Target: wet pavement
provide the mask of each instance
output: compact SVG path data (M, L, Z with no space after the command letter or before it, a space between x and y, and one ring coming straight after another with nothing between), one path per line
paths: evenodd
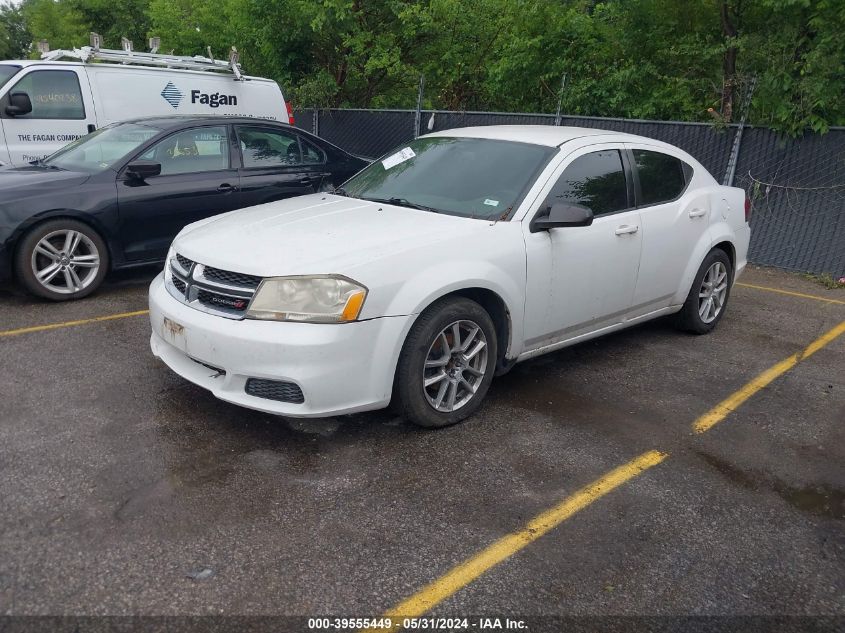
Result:
M660 320L530 361L497 380L481 413L462 425L438 431L419 430L386 411L312 421L282 419L229 405L174 375L150 354L148 318L139 316L0 338L0 614L319 614L376 616L472 555L617 466L652 448L670 457L594 503L436 606L431 613L443 615L845 615L845 336L838 338L765 388L705 435L692 434L694 420L751 379L845 320L845 305L736 286L726 315L713 335L696 337L679 333ZM47 305L9 288L0 290L0 331L144 309L152 269L114 277L99 294L79 302ZM739 281L845 301L845 291L831 291L793 274L753 268Z

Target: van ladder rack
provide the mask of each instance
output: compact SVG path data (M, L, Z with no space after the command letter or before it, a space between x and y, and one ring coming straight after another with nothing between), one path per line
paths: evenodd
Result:
M232 73L236 80L244 81L237 50L233 46L228 62L207 57L199 56L181 56L153 53L108 49L96 49L89 46L67 50L61 49L49 51L41 55L41 60L57 60L63 58L69 58L78 59L83 62L95 61L114 62L129 65L137 65L205 71Z

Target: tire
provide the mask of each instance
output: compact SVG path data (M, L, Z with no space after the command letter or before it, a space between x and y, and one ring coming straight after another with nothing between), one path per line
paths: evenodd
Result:
M393 407L400 416L422 427L437 428L453 425L473 415L482 404L494 376L497 354L497 343L494 324L488 313L477 302L459 297L441 300L424 311L414 324L405 342L398 363L392 401ZM435 379L442 374L443 378L426 387L423 381ZM445 347L459 348L451 353ZM455 345L456 330L460 345ZM437 407L438 395L441 403Z
M80 299L94 292L101 284L108 270L109 262L108 252L104 241L96 231L84 223L70 219L56 219L38 225L23 236L18 245L14 262L15 274L20 284L31 294L54 301L63 301Z
M722 249L713 249L704 259L694 279L691 289L681 310L676 316L675 323L679 329L696 334L705 334L711 332L722 318L727 307L733 280L733 272L731 262L727 254ZM711 286L716 278L716 287ZM705 303L708 307L705 311Z

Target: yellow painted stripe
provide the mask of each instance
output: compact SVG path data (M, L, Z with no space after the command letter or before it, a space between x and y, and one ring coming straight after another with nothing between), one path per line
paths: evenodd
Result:
M90 318L56 323L43 325L26 327L0 331L0 337L4 337L30 333L58 329L106 321L126 318L145 315L149 314L149 310L141 310L137 311L120 313Z
M662 462L668 455L657 451L650 451L611 471L567 498L554 507L537 516L521 529L500 539L467 560L461 563L416 593L386 612L384 616L394 619L394 629L401 627L401 617L418 617L475 580L490 569L519 551L606 494L650 468Z
M795 292L764 286L763 286L738 282L734 285L743 287L756 289L791 296L822 301L835 304L845 305L845 301L826 297Z
M803 350L785 359L768 369L746 384L699 418L693 424L694 433L704 433L724 419L755 394L803 360L809 357L841 335L845 332L845 320L826 333L812 342Z

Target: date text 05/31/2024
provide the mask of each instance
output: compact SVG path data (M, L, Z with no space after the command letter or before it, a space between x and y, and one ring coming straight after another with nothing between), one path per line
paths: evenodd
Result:
M316 631L343 630L358 630L362 629L390 631L400 627L406 630L429 630L452 631L475 630L529 630L525 620L493 617L461 618L425 617L397 618L384 617L372 618L308 618L308 629Z

